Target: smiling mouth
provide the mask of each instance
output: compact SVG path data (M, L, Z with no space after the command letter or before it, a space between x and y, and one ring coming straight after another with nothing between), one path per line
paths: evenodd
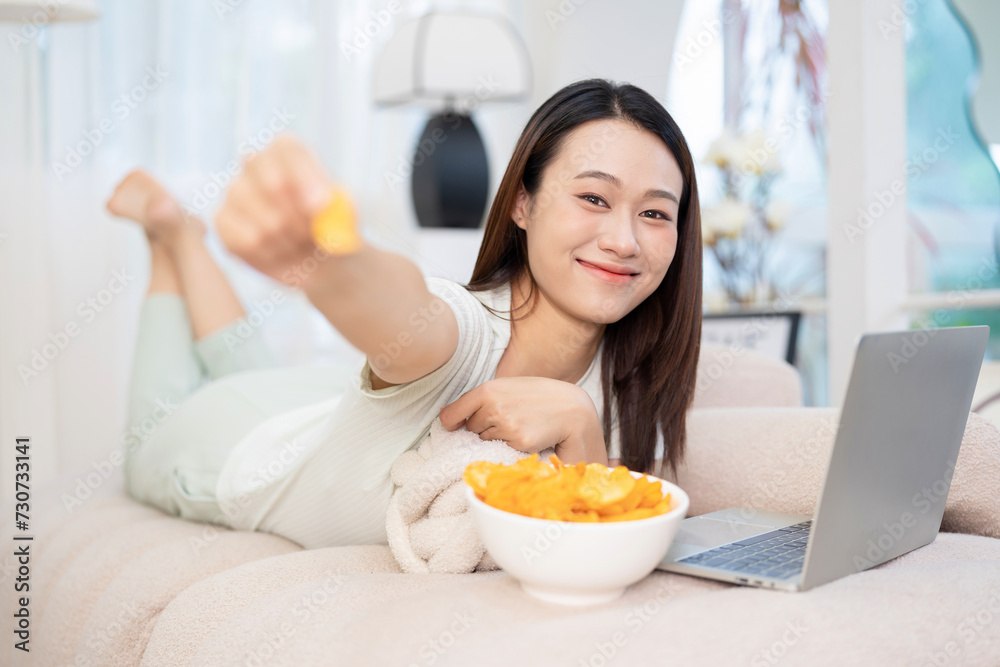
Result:
M584 266L614 276L633 277L639 274L637 273L622 273L611 271L595 265L589 263L579 259L576 260Z

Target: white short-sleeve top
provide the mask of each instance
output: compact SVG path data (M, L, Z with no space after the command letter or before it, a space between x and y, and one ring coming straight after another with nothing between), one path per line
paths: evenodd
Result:
M268 530L270 526L281 525L281 533L309 546L331 544L335 541L379 539L379 534L369 534L379 526L379 516L359 517L356 532L341 523L338 536L323 534L323 512L329 512L330 493L367 498L365 506L378 507L392 493L390 466L401 453L420 444L442 407L458 399L464 393L493 378L511 336L509 283L484 291L470 291L452 280L429 276L427 286L443 303L410 316L411 334L419 334L444 304L453 309L459 328L458 346L450 359L438 369L414 381L375 390L371 384L371 368L367 361L340 395L271 418L254 428L233 449L219 474L216 495L220 502L234 502L239 496L252 496L252 504L242 503L233 527L249 530ZM603 340L586 372L578 383L593 399L599 418L602 414L601 363ZM295 444L295 463L281 468L281 474L262 477L254 471L265 469L287 450L290 442ZM620 436L614 427L607 445L608 459L620 458ZM662 458L662 435L656 449L656 458Z

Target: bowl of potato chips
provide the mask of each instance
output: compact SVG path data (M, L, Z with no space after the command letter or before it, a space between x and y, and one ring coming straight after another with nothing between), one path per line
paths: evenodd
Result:
M519 581L526 593L549 602L579 605L604 603L619 597L627 587L651 573L666 554L690 503L687 494L673 483L619 466L612 468L596 463L563 464L555 455L542 462L535 453L511 465L480 461L467 465L463 475L469 508L484 546L497 565Z

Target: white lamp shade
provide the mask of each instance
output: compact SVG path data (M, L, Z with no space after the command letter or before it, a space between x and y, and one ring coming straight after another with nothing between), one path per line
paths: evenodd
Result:
M433 104L449 100L459 103L475 100L481 102L519 100L530 92L530 65L523 41L506 19L497 15L450 13L431 13L401 26L386 46L375 66L374 91L376 103L387 105L421 102Z
M39 26L52 22L93 20L98 18L99 14L94 0L50 0L46 1L36 0L0 0L0 22L13 22L20 23L25 20Z

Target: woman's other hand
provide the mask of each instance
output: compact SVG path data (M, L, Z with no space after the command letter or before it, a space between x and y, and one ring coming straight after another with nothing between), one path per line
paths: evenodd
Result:
M498 439L506 441L512 448L533 454L554 445L557 456L567 464L581 461L608 464L607 453L599 417L593 401L583 388L563 381L540 377L505 377L490 380L470 390L440 410L440 417L445 429L454 430L464 423L469 431L477 433L482 440Z
M233 182L215 219L220 238L230 251L261 272L287 284L298 284L301 265L318 250L311 235L312 217L327 204L332 192L332 182L314 156L298 140L283 134L274 140L267 148L246 161L244 170Z

